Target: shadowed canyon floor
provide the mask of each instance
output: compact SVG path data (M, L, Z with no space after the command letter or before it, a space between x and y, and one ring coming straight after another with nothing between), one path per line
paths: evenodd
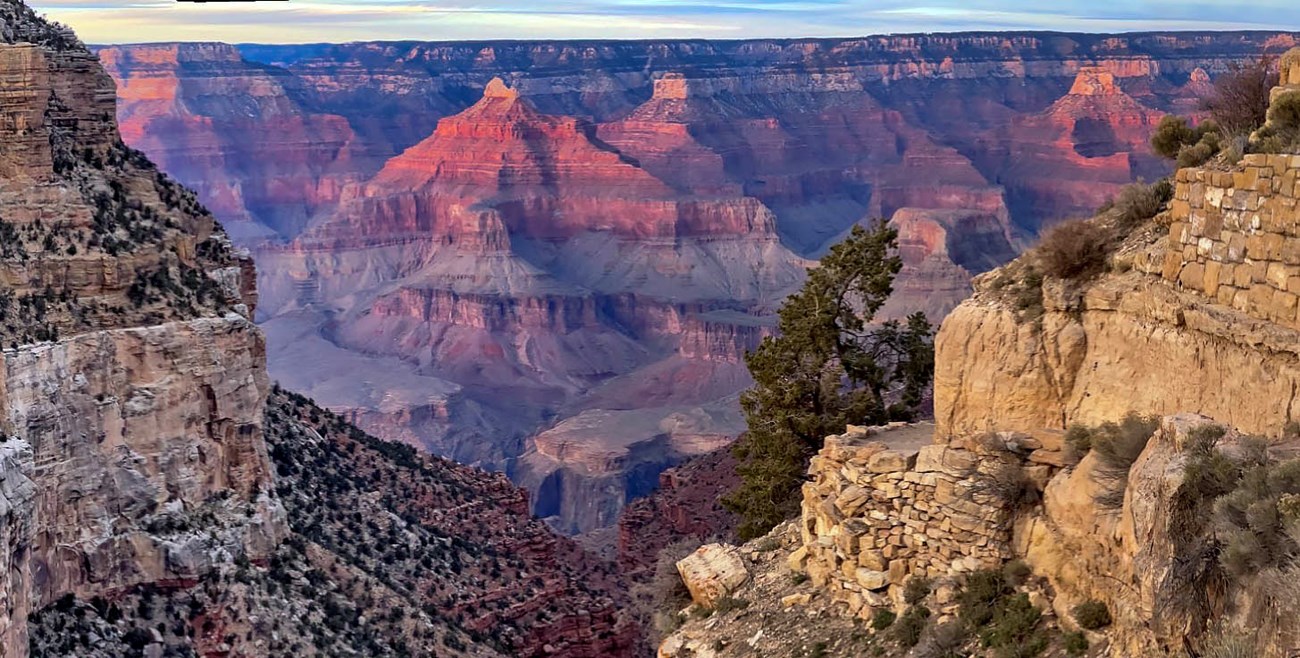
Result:
M660 469L716 448L742 429L734 397L749 384L741 355L772 329L772 313L826 246L856 223L883 216L898 225L905 266L887 314L923 309L937 320L970 292L970 277L1008 261L1047 224L1088 213L1127 182L1168 173L1145 144L1163 114L1191 110L1213 77L1242 62L1296 43L1289 34L1070 35L1025 33L879 37L841 40L732 42L376 43L312 46L147 45L102 47L97 53L118 84L123 137L191 186L256 256L272 376L380 435L505 472L531 492L533 510L567 533L609 527L626 501L654 487Z

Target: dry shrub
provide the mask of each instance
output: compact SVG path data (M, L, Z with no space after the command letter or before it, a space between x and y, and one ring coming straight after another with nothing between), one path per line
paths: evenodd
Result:
M1116 509L1122 506L1128 478L1129 471L1146 446L1159 424L1159 418L1130 413L1118 423L1108 422L1087 430L1092 451L1097 455L1098 462L1094 475L1103 486L1094 501L1104 508Z
M1203 109L1207 110L1225 136L1229 137L1249 134L1264 124L1268 112L1270 91L1277 84L1278 78L1273 58L1265 56L1252 64L1236 65L1227 73L1219 76L1214 82L1214 93L1202 102Z
M1166 178L1152 184L1136 183L1125 186L1115 200L1114 206L1121 230L1125 233L1154 217L1160 212L1172 197L1173 187Z
M1038 491L1032 480L1022 467L1017 464L1005 461L997 461L985 471L980 472L975 478L970 490L972 499L992 501L1002 509L1014 511L1038 501Z
M1042 272L1048 276L1068 280L1084 280L1103 272L1111 247L1112 237L1110 231L1099 224L1084 220L1070 220L1048 229L1035 251L1037 263Z
M963 658L968 654L964 650L968 642L968 634L964 625L958 621L951 620L939 624L924 638L914 651L915 658Z

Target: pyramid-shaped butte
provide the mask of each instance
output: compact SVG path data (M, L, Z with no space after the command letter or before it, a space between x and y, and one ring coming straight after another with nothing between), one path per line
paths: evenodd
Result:
M541 113L499 78L487 84L483 98L464 112L442 119L432 135L392 159L340 212L333 222L363 223L364 234L375 237L394 234L448 237L453 242L469 238L469 233L488 231L539 239L563 239L594 230L629 237L662 237L699 235L773 233L772 214L757 201L738 196L686 198L613 147L597 138L594 127L583 119Z

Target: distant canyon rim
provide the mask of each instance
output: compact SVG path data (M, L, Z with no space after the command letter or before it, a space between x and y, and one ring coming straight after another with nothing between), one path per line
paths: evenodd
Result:
M937 321L969 294L971 277L1010 260L1051 223L1089 214L1128 182L1165 176L1172 167L1149 153L1148 138L1165 113L1193 114L1215 78L1236 65L1297 45L1294 33L1105 34L1006 33L894 36L836 40L428 43L406 42L289 46L200 43L105 46L95 50L117 86L122 137L195 191L258 264L258 320L267 334L271 377L383 437L405 441L462 462L503 471L530 492L532 511L563 533L607 536L626 502L653 489L663 468L726 445L744 427L736 399L749 382L742 355L772 330L774 312L824 250L856 224L884 217L898 227L905 266L885 315L921 310Z

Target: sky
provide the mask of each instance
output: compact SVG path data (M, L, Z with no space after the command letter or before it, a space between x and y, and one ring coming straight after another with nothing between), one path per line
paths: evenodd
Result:
M1300 13L1295 0L1068 0L670 0L310 0L190 3L173 0L28 0L31 5L48 16L71 26L85 42L98 44L168 41L207 41L281 43L340 42L366 40L400 40L714 38L831 37L889 33L976 30L1050 30L1100 32L1152 30L1300 29Z

